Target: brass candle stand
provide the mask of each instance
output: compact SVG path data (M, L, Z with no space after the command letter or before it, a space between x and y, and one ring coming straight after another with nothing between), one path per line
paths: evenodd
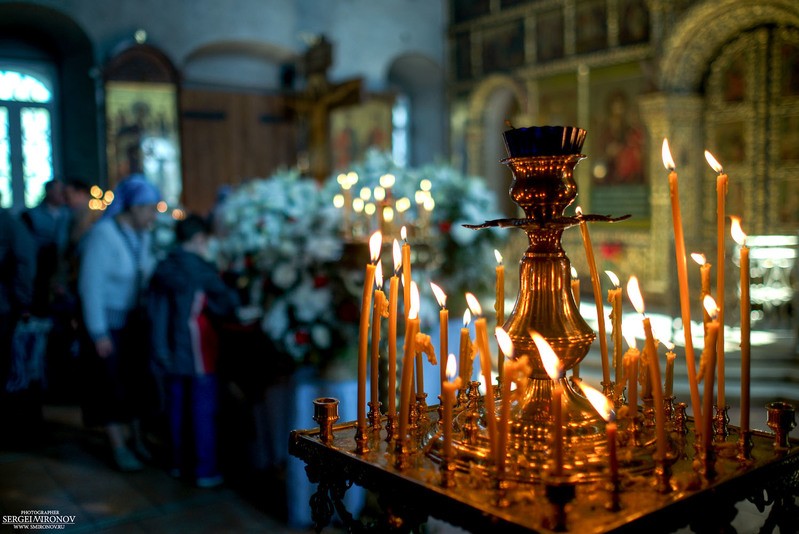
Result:
M505 131L505 141L510 157L502 161L514 174L509 193L526 217L488 221L469 228L522 228L530 244L520 260L519 295L503 326L513 342L514 358L527 357L532 368L525 387L514 400L495 396L495 413L488 413L479 382L468 382L458 396L452 420L452 455L444 454L441 406L428 407L424 393L412 400L407 435L399 435L395 416L381 425L382 418L370 417L371 433L361 434L354 423L338 425L333 438L331 399L315 403L318 431L292 431L289 451L307 462L309 479L320 481L319 494L312 499L312 507L339 505L342 481L358 483L389 496L385 528L406 530L432 514L468 528L499 528L521 532L616 532L625 528L658 527L686 519L674 517L674 511L685 511L688 503L713 502L720 494L753 490L752 482L772 479L775 472L799 472L799 454L787 436L796 423L793 407L785 402L768 405L768 421L774 435L729 427L726 408L719 410L711 436L703 436L686 414L686 404L670 395L657 405L651 396L641 397L642 407L626 405L624 392L614 392L614 384L603 384L603 392L617 409L617 472L610 473L605 423L574 381L565 377L565 372L582 362L596 336L581 316L572 295L570 262L561 245L563 231L584 221L613 222L627 218L592 215L567 216L562 213L578 195L572 171L581 159L585 130L568 127L540 127ZM489 436L487 418L496 418L510 401L507 449L500 465ZM563 364L564 379L549 379L531 334L537 332L546 339ZM665 455L657 454L656 416L665 413ZM562 390L562 421L556 421L551 407L554 388ZM561 454L554 458L552 440L556 424L562 424ZM426 512L420 520L416 507ZM729 434L739 439L728 443Z

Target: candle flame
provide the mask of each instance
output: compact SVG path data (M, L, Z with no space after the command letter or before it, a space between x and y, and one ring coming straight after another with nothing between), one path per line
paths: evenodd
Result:
M572 265L571 270L571 278L574 279L578 279L578 274L575 268Z
M431 282L430 285L437 301L441 308L444 309L446 306L446 302L447 296L439 286Z
M663 344L669 352L673 350L675 346L675 344L671 342L667 341L666 342L662 342Z
M369 243L370 254L372 263L377 263L378 259L380 255L380 250L382 243L382 234L380 231L376 231L370 238Z
M723 168L713 155L707 150L705 150L704 153L706 159L711 168L716 172L720 174L723 173Z
M375 282L377 289L381 289L383 285L383 277L382 260L379 260L376 266L375 273Z
M393 258L394 270L395 274L401 273L402 265L402 257L401 248L396 238L393 241Z
M606 270L605 272L606 274L610 279L613 284L616 288L620 287L620 281L616 274L610 270Z
M611 422L615 420L615 412L612 404L608 398L603 393L588 385L580 383L580 388L585 396L589 401L600 416L607 422Z
M731 216L731 233L733 240L739 245L744 247L747 235L743 231L740 224L741 218L736 216Z
M706 261L706 258L704 254L700 253L691 253L691 257L699 266L705 265Z
M446 375L448 380L451 381L454 379L457 374L457 362L454 354L450 353L447 358L445 370Z
M407 231L406 226L402 226L400 232L401 239L405 242L407 242Z
M467 303L467 305L471 311L474 316L480 317L482 313L482 310L478 300L472 293L466 292L465 296Z
M582 210L580 206L578 206L575 208L575 212L578 217L582 217L583 213L582 214Z
M415 319L418 317L420 305L420 299L419 294L418 287L415 281L411 281L410 286L410 295L411 299L409 310L408 319Z
M466 309L463 316L463 326L464 328L468 327L471 321L471 313L469 309Z
M633 349L637 348L636 345L636 339L632 334L624 333L623 332L623 336L628 345L629 348Z
M512 358L513 356L514 349L512 341L508 333L504 329L503 327L499 326L495 330L495 334L497 341L498 345L501 350L508 358Z
M703 305L709 316L710 316L711 320L715 320L718 314L718 308L715 299L710 295L706 295L703 300Z
M630 278L627 285L627 292L630 300L638 313L644 314L645 310L643 298L640 290L637 277L636 278L633 274Z
M500 252L496 249L494 249L494 254L497 262L500 266L502 264L503 258Z
M545 338L535 331L531 331L530 333L537 348L543 365L547 373L552 380L557 380L560 378L562 370L562 364Z
M670 151L669 146L668 139L664 138L662 146L662 157L663 163L665 168L670 171L674 171L676 167Z

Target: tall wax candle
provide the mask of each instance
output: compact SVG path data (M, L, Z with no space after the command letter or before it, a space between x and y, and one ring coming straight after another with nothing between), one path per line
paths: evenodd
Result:
M576 269L573 267L571 267L571 288L576 307L579 313L580 303L580 281L578 277ZM579 381L580 379L580 363L575 363L572 368L572 375L573 379Z
M679 198L678 179L674 162L672 158L667 139L663 139L662 154L663 164L669 172L668 176L674 231L676 260L680 293L681 316L684 330L686 363L689 382L692 409L695 422L701 428L702 415L696 371L696 366L691 329L690 308L690 294L688 288L687 263Z
M622 291L618 277L611 271L605 271L614 286L612 289L608 290L608 301L611 305L611 316L613 348L613 362L615 370L615 381L618 386L622 380L623 368L623 363L622 358L623 354L622 339ZM618 397L621 392L619 387Z
M666 454L667 438L665 430L665 417L663 387L661 380L660 365L656 347L653 342L652 352L649 359L648 366L648 370L651 381L653 398L655 410L656 440L656 449L658 457L661 461L666 461ZM647 340L648 342L651 335L651 327L648 327L649 332Z
M416 350L415 343L415 339L419 329L419 320L418 316L419 306L418 290L414 281L410 285L411 289L408 324L405 333L401 378L400 401L399 436L400 441L407 439L409 419L413 388L414 364Z
M440 380L442 384L446 381L445 359L449 353L448 346L448 331L449 313L446 304L447 296L439 286L431 282L431 288L440 307L439 316L440 332L439 343L439 355L438 362L440 373Z
M638 407L638 364L640 355L640 351L636 348L635 339L631 336L624 336L629 346L629 347L623 358L625 360L628 389L628 405L631 418L637 413Z
M597 412L606 422L606 433L608 449L610 479L614 482L618 480L619 472L616 437L617 435L616 415L613 409L613 405L605 395L592 387L585 385L581 385L582 392L593 406Z
M379 350L381 335L381 319L387 310L387 304L384 292L380 289L383 285L382 262L378 261L375 272L375 285L378 289L374 290L374 304L372 314L371 345L371 360L370 364L371 374L370 382L371 388L371 400L374 411L378 411L379 397Z
M504 326L504 266L502 262L503 259L501 253L495 249L494 252L497 263L495 270L495 305L494 303L496 322L496 327L500 327ZM499 347L497 360L498 366L498 373L499 381L502 381L504 373L504 362L505 356L502 349Z
M598 334L600 345L600 349L603 379L603 384L610 384L610 375L605 325L604 318L604 308L601 296L600 282L598 277L596 264L591 241L586 222L582 216L582 209L578 206L575 211L580 220L579 224L587 259L589 266L594 298L597 310Z
M401 237L403 241L401 252L402 262L403 290L404 312L404 316L407 324L410 308L410 288L412 279L411 266L411 253L410 246L407 240L407 230L405 226L402 226L401 231Z
M472 343L469 330L469 325L471 321L471 314L468 309L464 311L463 322L463 326L460 333L459 356L459 369L461 379L465 387L471 380L472 356Z
M675 346L670 343L667 345L666 362L665 391L665 397L668 398L673 396L674 367L676 355L672 350Z
M497 432L496 413L493 388L491 380L491 370L492 366L489 342L487 331L486 319L482 314L482 309L476 297L471 293L466 293L466 297L467 303L474 317L476 317L475 324L475 330L477 349L480 354L481 371L483 375L485 391L484 400L489 439L492 455L495 455L497 450Z
M496 339L501 352L506 355L508 359L502 363L506 370L505 379L501 383L502 392L501 397L500 416L498 430L498 443L496 460L497 466L497 471L500 476L504 473L507 454L510 411L511 399L511 383L515 372L516 362L512 361L513 355L513 344L508 334L501 326L497 326L495 330Z
M740 345L741 353L741 385L740 428L742 434L750 431L750 402L751 348L750 339L751 335L750 328L751 317L750 300L750 270L749 249L746 243L746 235L741 228L739 217L732 217L731 231L733 238L740 247L740 323L741 341Z
M401 251L398 241L394 238L393 247L394 273L390 280L389 291L388 345L388 406L387 413L392 417L396 416L396 389L397 377L396 362L397 340L397 325L398 303L399 274L401 273Z
M460 377L455 377L457 372L454 354L448 354L445 368L447 378L442 384L442 401L443 407L442 420L444 444L443 445L443 454L445 459L449 460L453 459L452 451L453 419L453 407L455 403L456 395L456 391L462 386Z
M649 366L651 360L657 358L657 351L655 342L651 327L651 322L649 318L645 316L645 308L643 298L641 294L638 282L637 277L631 276L627 285L627 290L628 296L636 311L643 316L642 322L645 334L645 341L644 350L642 354L644 365ZM642 390L642 397L645 399L653 397L651 376L648 371L644 375Z
M367 357L369 326L369 314L372 298L376 265L380 255L380 249L382 242L382 236L379 231L372 234L369 241L370 261L366 267L363 290L359 330L358 377L357 430L359 434L365 433L366 423L366 391Z
M709 294L705 299L704 307L706 308L711 316L711 320L708 325L708 334L704 349L705 353L703 357L705 361L707 371L704 377L704 396L703 403L706 416L703 420L702 433L702 441L706 455L712 450L713 444L713 417L710 416L713 405L716 351L716 342L720 326L719 322L716 319L718 311L715 301Z
M725 392L725 361L724 342L725 336L724 332L725 284L725 258L726 254L725 245L726 232L725 227L725 206L728 187L728 176L723 171L722 167L710 152L706 150L705 155L707 161L717 174L716 186L717 196L717 281L716 297L718 310L718 317L719 329L716 349L718 392L718 406L723 409L726 405Z
M700 267L701 292L700 293L700 304L704 301L704 297L710 294L710 276L711 264L707 262L704 254L698 253L692 253L691 257ZM704 333L706 336L706 331L709 320L709 316L703 306L703 325Z
M551 402L553 476L559 476L563 475L563 433L562 390L560 382L562 378L563 369L562 364L544 337L539 332L531 331L530 334L536 346L544 368L552 381Z

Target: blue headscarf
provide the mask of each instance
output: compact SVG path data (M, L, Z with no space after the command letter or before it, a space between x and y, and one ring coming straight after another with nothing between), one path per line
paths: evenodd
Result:
M161 200L161 195L159 190L141 174L134 174L126 178L118 184L114 191L114 199L105 211L104 216L109 217L116 215L128 209L133 206L155 204Z

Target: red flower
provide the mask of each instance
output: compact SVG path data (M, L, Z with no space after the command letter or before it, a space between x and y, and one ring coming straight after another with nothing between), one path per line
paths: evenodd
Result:
M311 337L309 332L305 330L297 330L295 333L295 342L299 345L306 345L311 343Z
M440 231L445 234L449 234L452 225L452 221L441 221L438 226Z
M600 246L600 253L602 257L607 260L612 260L617 257L622 253L623 249L623 244L618 242L612 242L608 243L602 243Z
M317 288L326 287L329 283L329 279L326 275L320 274L319 274L314 277L313 282L315 288Z

